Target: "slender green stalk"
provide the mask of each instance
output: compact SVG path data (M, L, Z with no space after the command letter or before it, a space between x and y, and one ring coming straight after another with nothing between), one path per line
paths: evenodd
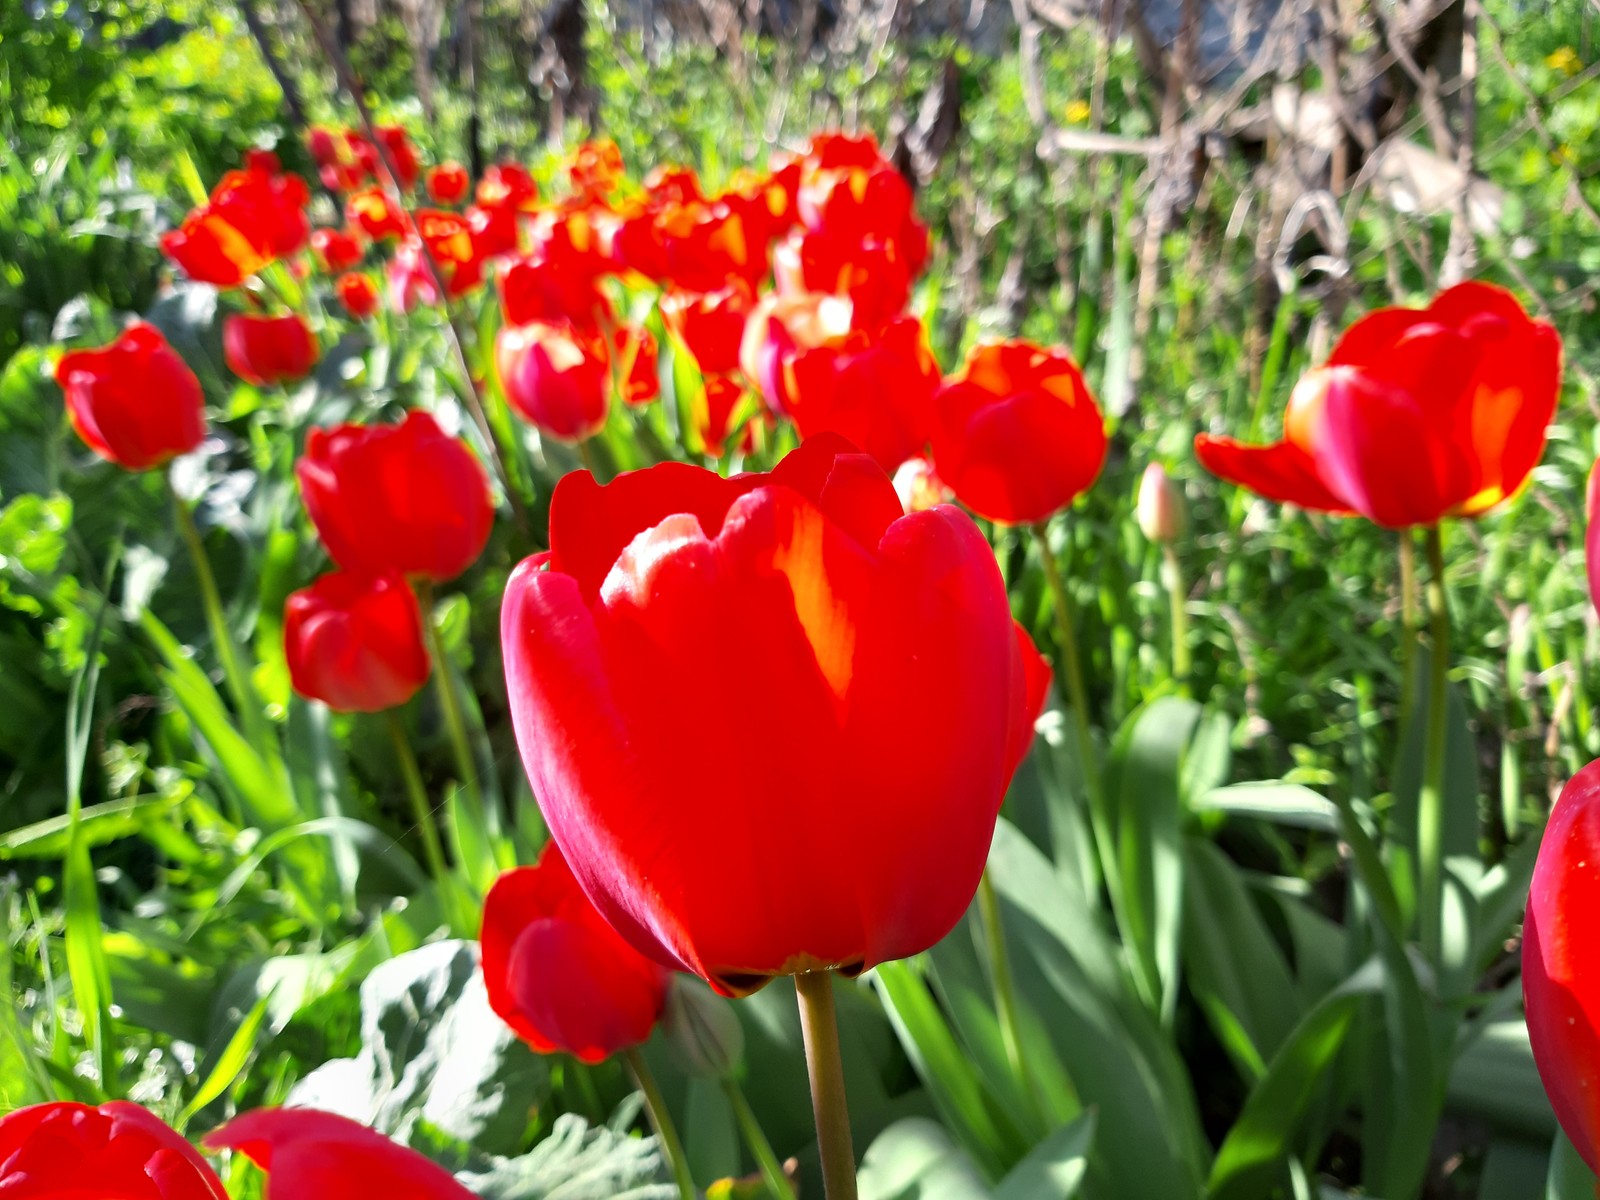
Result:
M417 587L429 647L433 660L435 682L463 788L469 801L481 807L483 802L476 762L469 740L460 699L438 621L431 584L420 580Z
M1038 1085L1023 1053L1019 1013L998 898L987 868L981 877L978 892L979 911L983 929L991 987L994 992L1003 1046L1012 1072L1021 1083L1028 1100L1037 1115L1042 1115L1043 1111Z
M1400 649L1401 683L1400 715L1402 729L1410 722L1415 702L1415 663L1418 625L1415 540L1413 531L1408 528L1399 531L1399 561L1402 625Z
M833 992L832 972L821 971L795 975L815 1124L817 1129L826 1200L857 1200L856 1174Z
M1191 675L1191 658L1187 610L1187 593L1184 583L1181 566L1174 546L1169 542L1162 545L1163 560L1162 575L1168 595L1171 619L1172 671L1182 694L1188 695Z
M645 1099L647 1111L672 1171L682 1200L696 1200L697 1195L684 1150L662 1094L646 1061L637 1047L630 1047L623 1054Z
M585 438L576 443L577 451L582 465L594 478L598 482L605 482L602 476L591 438Z
M423 842L424 853L432 877L441 883L446 882L448 870L441 843L433 817L432 809L415 756L408 741L399 713L396 709L388 709L385 715L391 739L412 809L413 818Z
M196 574L207 619L226 683L247 736L253 745L263 749L269 742L268 731L259 697L239 657L204 545L190 508L177 493L169 473L164 473L163 480L173 505L177 527L190 555Z
M724 1089L746 1142L757 1162L768 1189L776 1200L795 1200L795 1192L774 1151L737 1082L730 1076L723 1080Z
M1076 635L1073 605L1049 539L1047 523L1041 522L1030 527L1039 552L1048 588L1051 594L1061 658L1060 667L1072 714L1086 784L1094 809L1099 811L1102 782L1096 764L1088 717L1088 703Z
M1443 795L1446 751L1450 626L1445 585L1441 529L1436 525L1427 530L1426 545L1430 573L1427 588L1428 606L1431 626L1426 737L1418 813L1419 903L1420 935L1425 958L1437 964L1441 953Z

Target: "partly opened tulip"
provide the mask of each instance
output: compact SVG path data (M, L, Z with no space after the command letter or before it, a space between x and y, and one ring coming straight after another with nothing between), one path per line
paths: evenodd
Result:
M578 880L608 921L644 954L702 976L727 995L753 991L776 975L836 968L850 973L925 950L951 929L974 897L1006 786L1031 726L1030 679L995 558L977 525L952 505L905 517L888 476L837 437L807 441L772 473L726 478L674 463L625 474L603 488L585 471L564 477L551 499L550 553L525 561L509 580L502 612L502 638L515 732L540 805Z
M257 386L272 385L301 379L309 373L318 360L319 350L315 337L302 316L292 313L276 317L252 315L232 315L225 319L223 333L224 358L229 368L242 379Z
M95 1107L69 1102L53 1102L20 1109L0 1119L0 1196L17 1200L229 1200L220 1180L196 1150L156 1116L133 1104L117 1101Z
M1067 507L1096 480L1107 453L1107 438L1101 413L1076 364L1064 350L1046 349L1021 341L981 345L973 350L963 368L946 382L937 399L938 413L931 446L937 473L963 503L983 517L1006 524L1034 524Z
M366 320L376 313L379 302L379 293L376 285L369 275L357 272L351 272L340 276L335 285L336 294L349 315L359 320Z
M465 443L444 433L430 414L412 411L400 425L344 425L332 430L312 429L296 471L307 510L332 559L345 569L374 575L390 571L443 583L458 576L479 557L491 530L494 510L488 479L481 464Z
M259 1109L237 1117L203 1139L210 1150L230 1150L246 1156L266 1173L265 1200L341 1200L358 1197L381 1197L385 1200L476 1200L444 1167L348 1118L312 1109Z
M564 1051L592 1064L646 1040L664 1009L670 972L632 947L600 915L579 886L555 842L546 846L536 866L518 868L500 875L485 900L482 933L482 965L491 1008L537 1052Z
M1294 390L1284 419L1284 440L1268 446L1249 446L1230 438L1199 435L1196 456L1213 473L1272 499L1322 511L1361 515L1386 527L1430 526L1449 516L1474 516L1501 502L1520 487L1540 459L1558 398L1561 357L1560 338L1550 324L1529 318L1508 291L1482 283L1465 283L1441 293L1426 309L1384 308L1359 319L1338 342L1326 364L1303 377Z
M283 631L285 653L294 690L337 711L378 712L405 704L424 686L431 672L419 603L403 577L394 572L370 576L335 571L287 597Z
M502 327L496 338L496 365L503 390L513 409L549 436L577 443L599 432L606 424L611 386L609 356L602 338L567 322L532 321L522 325Z
M129 470L147 470L197 448L205 437L203 397L198 379L154 326L136 322L107 347L69 352L57 364L56 378L65 393L67 413L73 427L96 454Z
M425 188L430 199L437 204L455 205L465 198L471 186L471 179L465 167L456 162L445 162L429 168L425 176Z
M1539 1072L1561 1126L1590 1168L1600 1173L1600 971L1595 970L1600 958L1600 762L1589 764L1569 781L1552 811L1541 844L1528 895L1522 952L1522 977L1528 1031Z

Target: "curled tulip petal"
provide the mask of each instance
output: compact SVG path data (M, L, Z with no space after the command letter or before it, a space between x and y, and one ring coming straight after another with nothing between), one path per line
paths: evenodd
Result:
M302 316L291 313L276 317L249 315L231 315L224 321L223 340L225 361L231 370L242 379L258 386L273 385L305 378L318 361L319 349L316 338Z
M388 1200L473 1200L473 1195L441 1167L421 1155L346 1117L310 1109L259 1109L242 1115L205 1137L206 1146L215 1150L231 1150L246 1156L268 1175L264 1200L319 1200L323 1197L383 1196Z

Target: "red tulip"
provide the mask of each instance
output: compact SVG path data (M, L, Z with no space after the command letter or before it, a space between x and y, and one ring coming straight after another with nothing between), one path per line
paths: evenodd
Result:
M506 325L520 325L535 321L555 322L569 321L589 332L613 321L612 307L594 276L583 269L557 259L527 256L502 268L499 278L502 311Z
M534 321L522 325L502 327L496 338L496 366L504 392L513 409L549 436L574 443L598 433L605 425L609 407L610 367L605 345L597 334L588 333L569 323Z
M69 420L80 437L100 456L129 470L140 471L163 465L172 458L197 449L205 435L204 400L198 379L155 326L140 322L130 326L110 345L96 349L71 351L63 356L56 367L56 378L64 393Z
M796 202L801 170L800 163L796 160L773 172L764 174L746 170L736 172L728 188L716 198L740 213L753 239L765 245L786 232L796 220Z
M468 193L471 186L471 179L465 167L452 161L430 167L425 174L425 188L430 199L436 204L451 205L459 203Z
M423 621L417 599L403 578L395 572L370 576L335 571L287 597L284 618L284 645L293 689L340 712L377 712L405 704L426 684L430 674L430 661L424 642Z
M952 505L906 517L882 469L837 438L815 438L787 457L774 472L730 478L676 462L626 474L603 488L585 471L566 475L552 495L549 553L525 561L510 578L502 610L502 637L514 728L541 809L583 888L609 922L642 953L700 975L725 994L749 993L777 975L834 967L850 972L925 950L951 929L974 896L1018 747L1030 723L1027 674L1000 571L978 526Z
M379 298L377 286L370 277L364 274L352 272L343 275L336 281L335 288L339 300L352 317L359 320L367 320L377 311Z
M1587 490L1586 515L1586 564L1591 602L1600 612L1600 461L1591 469Z
M310 225L305 211L310 194L303 180L292 174L271 175L261 170L230 171L212 192L208 201L187 215L180 227L162 236L161 249L192 279L223 288L236 287L278 258L298 251L310 237Z
M766 245L752 237L741 214L723 203L696 203L668 206L655 218L655 231L664 252L664 278L685 290L706 292L719 290L735 277L753 285L767 275L769 262Z
M873 330L903 311L908 301L915 272L895 241L876 239L852 241L827 232L797 230L774 251L773 266L778 290L787 294L824 291L848 298L854 308L856 325Z
M259 147L252 147L245 151L245 169L270 176L282 174L282 166L280 158L274 151Z
M387 151L399 186L402 191L409 191L414 187L421 170L421 165L414 146L402 125L377 126L375 132Z
M235 1118L203 1139L212 1150L231 1150L244 1155L268 1174L264 1200L343 1200L350 1197L382 1197L386 1200L474 1200L473 1195L438 1164L372 1130L342 1116L309 1109L258 1109Z
M1540 1076L1563 1130L1590 1168L1600 1173L1600 975L1594 968L1600 949L1600 778L1600 761L1587 765L1569 781L1553 809L1541 843L1529 890L1522 951L1522 975L1527 1027Z
M324 127L314 127L307 134L306 139L308 150L313 160L319 167L338 162L340 158L339 142L334 131Z
M464 211L478 256L483 259L495 258L516 253L519 247L519 230L517 213L513 210L501 208L486 208L476 205L468 205Z
M619 393L626 403L637 405L649 404L660 396L659 349L654 335L646 327L624 324L616 328L612 337L614 360L617 368Z
M378 241L403 237L408 231L409 224L405 214L396 207L381 188L372 187L351 194L346 202L345 215L348 222L362 231L369 240Z
M312 248L321 266L330 273L336 274L350 269L360 262L364 252L360 239L347 232L329 228L314 230L310 239Z
M296 471L308 513L332 559L346 570L372 574L393 571L442 583L456 577L476 560L487 541L495 511L485 470L465 443L444 433L431 415L413 410L399 425L344 425L332 430L312 429Z
M747 319L754 305L753 290L743 279L733 278L722 288L708 293L688 292L670 288L661 296L660 309L668 329L686 345L705 376L738 370L740 347Z
M95 1107L69 1102L50 1102L16 1110L0 1119L0 1195L14 1200L229 1200L221 1182L195 1149L157 1117L134 1104L118 1101Z
M793 419L803 438L826 432L839 434L873 457L888 472L926 448L935 418L933 398L940 385L940 372L915 317L899 317L871 336L857 329L817 339L827 326L817 314L828 298L810 295L790 300L776 298L762 303L750 323L750 337L765 336L769 346L752 354L768 365L759 375L768 402Z
M1200 435L1194 444L1201 463L1216 474L1271 499L1311 509L1363 516L1384 527L1432 526L1446 516L1475 516L1500 503L1520 487L1541 457L1560 388L1561 344L1554 327L1528 317L1509 292L1483 283L1465 283L1444 291L1426 309L1382 308L1355 322L1339 341L1326 364L1303 377L1293 391L1284 420L1284 440L1268 446L1249 446L1229 438Z
M748 393L740 379L732 375L706 375L704 379L705 411L696 414L698 431L707 454L718 457L725 453L725 442L733 431L731 427L736 412ZM764 418L770 425L771 415L763 410L746 421L742 430L738 431L741 449L748 453L753 448L756 421Z
M319 349L316 339L303 317L291 313L276 317L249 315L231 315L225 319L223 334L224 357L229 368L242 379L257 386L271 385L304 378L318 362Z
M931 444L937 473L964 504L985 518L1005 524L1029 524L1042 521L1069 505L1096 480L1105 459L1108 442L1101 413L1076 364L1064 350L1044 349L1027 342L1015 341L976 346L962 369L948 380L937 396L938 415Z
M569 178L577 194L587 199L599 200L616 190L622 180L624 167L620 149L610 137L583 142L573 154L568 164Z
M488 167L476 188L475 198L478 205L487 208L502 208L517 212L532 212L537 208L538 186L527 169L516 163L504 163Z
M539 1053L566 1052L592 1064L647 1040L665 1005L670 973L657 963L641 955L604 920L580 888L555 842L546 845L536 865L502 873L485 899L482 932L482 964L490 1005L521 1039Z

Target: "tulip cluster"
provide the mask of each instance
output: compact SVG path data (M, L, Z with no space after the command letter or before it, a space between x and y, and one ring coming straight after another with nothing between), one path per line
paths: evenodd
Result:
M0 1119L0 1193L15 1200L65 1200L70 1197L125 1197L141 1200L229 1200L221 1179L197 1150L155 1115L133 1104L119 1101L96 1106L57 1101L18 1110ZM308 1109L262 1109L241 1115L204 1138L208 1150L241 1154L266 1173L265 1200L336 1200L359 1195L385 1195L417 1200L472 1200L472 1194L440 1166L377 1132L339 1115Z
M426 682L430 673L422 613L411 582L446 583L464 572L480 555L492 528L494 505L485 470L465 442L446 434L430 414L413 411L399 425L345 425L331 430L313 429L296 470L307 512L337 569L287 599L284 626L285 651L294 689L339 711L376 712L404 705Z

